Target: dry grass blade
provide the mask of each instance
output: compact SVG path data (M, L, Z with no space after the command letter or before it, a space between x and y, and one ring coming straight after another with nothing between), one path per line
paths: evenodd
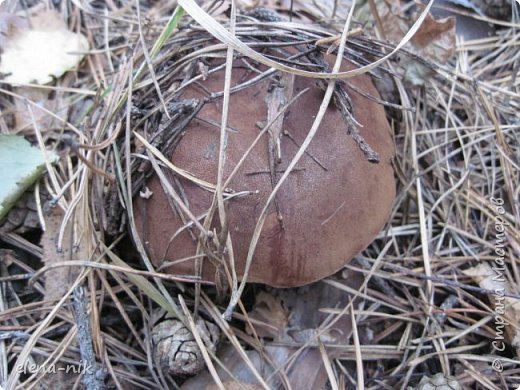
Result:
M339 387L333 371L331 363L323 344L320 343L319 346L321 356L326 369L330 385L333 390L339 390Z
M217 186L199 179L184 170L179 168L172 164L169 160L165 158L163 154L154 147L150 145L148 141L135 131L134 136L157 158L165 165L173 171L183 177L201 186L201 187L213 190L216 190Z
M179 301L185 315L188 321L190 328L201 351L204 357L207 366L215 382L220 390L225 390L225 388L217 373L209 355L205 345L197 330L195 323L185 302L181 295L179 295Z
M351 77L365 73L380 66L398 52L413 36L422 24L435 0L430 0L415 23L403 38L389 54L368 65L350 71L329 73L311 72L297 69L284 65L258 53L232 35L192 0L180 0L179 5L183 7L187 13L203 26L205 30L209 32L216 38L248 57L268 66L283 72L291 73L300 76L325 79L337 79ZM342 43L345 42L346 34L342 34Z

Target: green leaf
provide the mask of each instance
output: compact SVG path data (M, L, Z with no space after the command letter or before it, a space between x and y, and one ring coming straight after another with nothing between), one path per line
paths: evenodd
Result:
M45 170L45 157L41 150L31 146L29 142L22 137L14 135L0 135L0 220L7 215L8 212L27 188L31 186L42 174ZM57 157L53 154L47 157L53 163L57 161Z

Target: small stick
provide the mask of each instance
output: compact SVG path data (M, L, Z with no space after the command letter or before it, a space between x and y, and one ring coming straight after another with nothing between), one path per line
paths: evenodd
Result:
M270 122L275 118L282 108L292 98L294 83L294 75L285 73L282 73L278 82L271 85L265 99L267 106L267 121ZM274 121L269 131L268 145L269 167L271 174L271 183L273 190L277 183L276 165L280 164L282 159L281 152L281 142L283 122L284 118L281 116ZM277 198L275 197L274 202L280 225L284 230L283 216L281 214Z
M81 359L85 369L83 373L83 383L88 390L100 390L105 389L104 380L105 375L104 371L96 362L91 334L91 330L84 288L80 286L73 290L73 306L77 328L77 336L80 349Z
M379 163L380 161L379 154L372 149L372 148L360 133L357 127L358 123L356 122L352 112L350 98L345 90L342 86L343 82L338 82L335 89L334 101L341 112L348 127L348 133L353 139L361 150L369 162L374 163Z
M328 168L316 157L313 154L306 150L305 153L307 155L319 166L325 171L328 171ZM290 133L288 130L284 130L284 135L288 137L299 149L300 145L296 140Z
M374 151L357 129L357 126L363 127L357 122L353 116L351 100L346 90L345 90L343 81L337 81L334 90L334 102L342 114L348 129L348 133L353 139L361 150L369 162L374 163L379 163L380 159L378 153ZM318 64L322 65L323 69L328 70L330 65L319 55L314 54L313 58ZM327 85L322 79L317 84L325 90Z
M269 170L259 170L257 171L246 172L245 174L246 176L250 176L262 174L271 174L271 171ZM293 173L303 171L306 169L304 168L296 168L291 171L291 173ZM278 174L282 174L286 171L284 170L277 170L276 173Z

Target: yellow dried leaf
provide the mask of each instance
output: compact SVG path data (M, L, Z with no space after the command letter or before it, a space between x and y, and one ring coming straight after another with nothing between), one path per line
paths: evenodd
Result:
M45 84L60 76L77 65L84 56L84 52L89 49L88 39L81 34L74 33L67 29L59 14L53 11L45 11L31 19L32 29L16 30L6 41L0 64L0 73L7 75L3 81L18 84L26 84L30 83Z

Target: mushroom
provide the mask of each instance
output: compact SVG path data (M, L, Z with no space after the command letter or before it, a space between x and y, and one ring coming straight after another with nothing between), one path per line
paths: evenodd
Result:
M395 198L395 180L391 162L394 152L393 141L384 108L366 95L379 96L368 75L359 75L338 84L349 96L353 117L363 127L358 127L360 137L352 136L343 113L331 102L318 131L305 153L282 185L269 211L256 248L247 280L277 287L291 287L303 285L322 279L338 271L357 254L369 245L387 221ZM287 99L308 88L285 112L279 140L280 152L274 151L275 163L270 165L274 135L266 133L253 149L228 186L235 192L250 191L248 195L226 200L227 219L237 275L242 278L250 242L257 220L273 188L305 138L317 114L324 92L313 79L295 76L290 87L281 85ZM134 206L137 228L153 262L158 266L168 261L167 272L178 275L196 275L195 261L199 231L185 228L186 216L182 219L172 205L155 174L146 184L154 196L136 199ZM283 76L276 80L271 77L231 94L229 104L227 152L224 173L228 176L268 120L270 94L285 81ZM171 157L174 165L207 182L217 183L222 97L207 103L186 128ZM183 198L193 215L201 218L210 207L214 193L178 175L174 181L181 184ZM223 91L224 70L208 74L201 87L193 86L183 91L182 99L205 99L208 93ZM258 75L236 59L232 73L232 87ZM223 269L207 256L202 259L202 280L215 281ZM370 162L363 150L371 147L379 156L379 163ZM217 216L213 222L212 229L221 229ZM342 70L352 69L354 65L345 62ZM230 258L224 253L225 263Z

